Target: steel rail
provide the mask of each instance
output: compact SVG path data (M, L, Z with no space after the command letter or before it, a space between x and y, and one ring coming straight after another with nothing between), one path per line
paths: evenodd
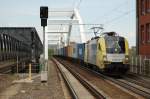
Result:
M97 76L102 77L105 79L110 81L122 87L135 93L149 99L150 97L150 93L147 92L143 90L137 88L129 84L123 82L116 79L111 78L102 74L88 68L84 67L81 68L85 68L90 71L91 71L97 75Z
M55 59L52 59L52 61L56 64L57 68L61 74L69 90L69 92L70 92L73 99L79 99L73 88L70 83L66 76L62 71L58 65Z
M128 81L132 83L134 83L148 89L150 89L149 82L150 84L150 82L143 81L142 79L137 80L139 79L136 80L136 79L125 76L123 78Z
M88 70L88 71L93 73L99 77L103 78L112 82L124 88L133 92L134 93L142 96L149 99L150 97L150 92L145 91L135 87L131 85L126 83L113 78L106 76L101 73L94 70L90 69L89 68L84 66L80 66L82 69L87 70Z
M82 77L81 78L80 74L72 70L72 68L70 68L70 67L65 65L63 62L58 59L58 61L66 67L75 77L79 80L81 84L87 88L96 98L100 99L104 99L109 98L106 94L105 96L104 93L102 93L95 88L87 81Z

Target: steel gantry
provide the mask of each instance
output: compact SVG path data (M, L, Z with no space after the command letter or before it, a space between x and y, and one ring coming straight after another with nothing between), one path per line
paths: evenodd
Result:
M49 8L49 15L48 22L48 26L46 30L46 34L45 37L46 41L45 44L46 42L45 49L45 59L48 59L48 45L58 45L59 48L65 46L65 45L69 45L70 41L70 38L72 30L72 26L74 25L78 25L79 27L79 32L81 40L81 43L84 43L86 40L84 32L83 22L79 12L78 9L74 8L75 9L66 9L58 8L60 9L56 8L56 9Z

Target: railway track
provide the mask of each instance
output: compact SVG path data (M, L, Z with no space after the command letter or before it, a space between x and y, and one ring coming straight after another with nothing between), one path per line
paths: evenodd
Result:
M143 97L147 99L149 99L150 97L150 87L148 83L146 84L143 83L145 82L136 81L135 79L127 78L128 77L120 79L116 79L106 76L102 74L98 73L97 72L92 70L92 72L96 73L97 75L106 79L113 82L114 83L121 86L122 87L135 93L142 96Z
M116 80L116 82L113 78L113 80L110 80L117 84L129 90L133 91L133 92L142 96L148 99L149 97L150 99L150 89L146 88L143 87L130 82L125 80L121 79Z
M99 90L97 89L90 83L82 77L80 76L81 75L71 69L69 66L67 66L61 62L59 61L62 65L70 71L77 80L79 80L79 81L88 91L88 93L89 91L91 95L94 96L94 99L98 99L96 98L101 99L106 99L107 98L108 99L108 96ZM76 99L81 99L78 97L86 97L84 96L83 95L81 92L82 96L78 96L78 95L75 91L75 89L73 89L72 85L71 85L69 80L67 78L65 74L64 76L64 74L59 66L58 67L59 64L57 60L53 59L54 63L56 63L56 64L64 79L67 84L67 86L68 86L73 98ZM80 90L82 89L77 89Z
M123 80L124 79L132 83L134 83L143 87L150 89L150 84L149 86L150 82L150 81L147 80L149 79L144 79L135 75L131 74L127 74L129 75L123 76Z
M104 75L88 68L81 66L80 67L80 68L85 70L89 72L91 72L95 75L100 78L103 78L115 84L120 86L122 88L126 90L130 90L129 91L134 93L135 94L144 98L148 98L149 99L150 97L150 90L148 86L148 85L141 86L140 84L132 82L130 79L130 81L123 79L115 79ZM77 67L77 64L76 65Z
M124 79L115 79L104 75L95 71L89 69L87 70L91 71L97 75L106 79L122 87L135 93L142 96L143 97L147 99L149 99L150 97L150 86L146 84L143 84L143 82L139 82L134 79L128 78L128 80L123 78Z
M140 97L142 99L144 98L138 95L132 94L128 92L124 91L123 90L108 82L106 80L104 77L100 76L95 73L94 73L90 70L89 70L86 68L81 68L81 66L76 65L78 64L73 64L69 62L59 58L59 60L57 57L57 60L63 64L65 64L65 66L69 67L75 72L79 74L85 79L90 82L94 87L95 85L95 88L100 90L100 92L104 93L108 97L112 99L127 99L129 98L136 99Z
M132 78L129 79L128 77L128 80L124 79L125 78L121 79L115 79L104 75L95 71L89 69L87 70L91 71L97 75L106 79L122 87L135 93L142 96L143 97L147 99L149 99L150 97L150 86L146 84L144 84L141 82L136 81L135 79L130 79Z

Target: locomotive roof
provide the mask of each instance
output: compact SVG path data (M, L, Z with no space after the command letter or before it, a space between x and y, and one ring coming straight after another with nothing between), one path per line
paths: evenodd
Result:
M105 32L100 35L101 36L92 37L90 41L89 39L87 42L88 43L93 40L97 40L101 37L105 37L103 38L110 36L116 36L120 37L117 33L112 31L113 32Z
M105 32L100 35L101 36L115 36L119 35L115 32Z

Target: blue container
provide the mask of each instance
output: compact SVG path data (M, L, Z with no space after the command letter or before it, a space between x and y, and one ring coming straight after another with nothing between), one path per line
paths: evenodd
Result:
M81 44L77 44L77 58L81 60L84 60L84 53L85 47L85 43L79 43Z
M62 55L63 57L65 52L64 51L64 46L62 49L63 53L62 51Z
M63 56L66 56L65 46L64 48L63 46Z
M67 54L68 52L67 47L64 47L64 56L67 57L68 55Z
M62 48L62 56L64 56L64 48Z

